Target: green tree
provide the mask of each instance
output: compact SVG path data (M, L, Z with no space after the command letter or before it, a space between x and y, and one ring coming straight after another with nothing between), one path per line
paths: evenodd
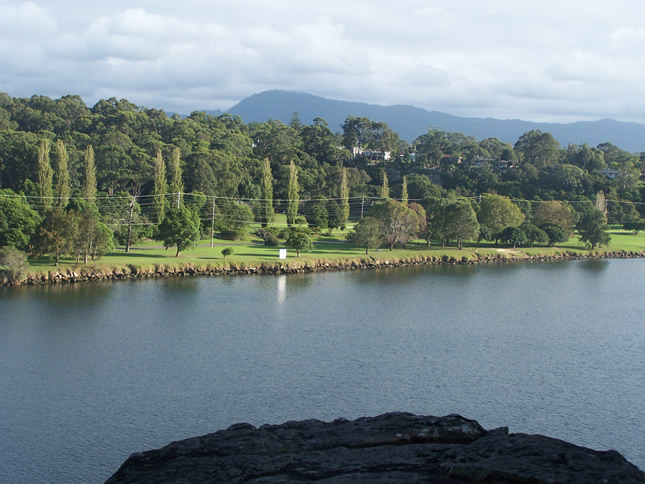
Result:
M27 202L25 197L17 195L12 190L0 190L0 247L5 246L13 246L20 250L25 251L28 249L31 239L36 232L36 230L41 221L39 214L32 209Z
M313 199L306 202L304 209L307 222L317 234L318 232L328 229L329 214L327 208L327 199L322 196L315 196Z
M383 175L383 179L380 194L380 198L384 199L388 199L389 197L389 184L387 174L384 170Z
M59 265L60 258L73 252L74 245L74 241L77 237L78 227L78 221L73 212L70 214L58 208L47 212L38 230L33 248L33 252L35 256L48 255L53 256L55 261L55 266Z
M526 234L522 228L513 226L509 226L504 229L501 234L501 240L505 243L511 245L515 248L519 245L523 245L528 243L528 240Z
M85 173L82 192L84 198L93 202L96 197L97 189L96 169L95 162L95 154L92 145L88 145L84 153L85 169Z
M234 251L232 247L226 247L221 250L221 254L222 254L224 259L226 259L226 257L231 255L235 252Z
M197 215L185 207L173 208L168 210L159 226L159 238L163 241L166 248L173 246L177 247L176 257L179 257L181 251L194 246L199 239L200 235L200 221Z
M50 161L50 141L47 139L42 139L38 153L37 176L37 180L39 192L41 214L51 209L53 205L53 170Z
M407 177L403 175L402 183L401 202L406 205L408 204L408 196Z
M340 208L339 227L343 230L345 229L349 216L350 209L349 200L349 191L347 175L347 169L343 166L340 188Z
M469 201L464 199L458 199L454 201L448 201L443 204L442 208L444 212L443 217L444 222L443 231L443 236L446 241L452 240L456 240L458 248L461 251L464 240L475 239L479 232L479 224L477 220L477 216Z
M550 133L544 133L539 130L532 130L525 133L519 138L514 147L515 151L520 153L524 156L524 161L532 164L538 167L543 168L553 165L558 159L560 151L560 145Z
M600 211L594 208L592 208L582 214L576 225L576 229L579 235L579 239L592 249L598 246L608 245L610 241L610 236L607 231L609 230L605 215Z
M383 241L392 251L396 243L404 244L418 233L418 218L415 212L399 202L391 199L386 199L374 205L371 210L369 215L379 221L381 226Z
M292 160L289 167L288 199L287 214L287 224L290 226L294 224L297 216L299 203L299 188L297 167Z
M348 240L356 247L365 247L365 253L368 254L370 249L376 249L382 244L382 227L380 222L376 219L372 217L366 216L354 227L354 231L348 235Z
M262 167L261 192L261 217L260 221L262 227L267 227L271 222L274 216L273 203L273 180L270 161L265 157Z
M479 212L477 216L480 225L490 232L496 239L507 226L517 226L521 225L525 218L519 207L513 203L509 198L499 195L487 194L482 197Z
M625 230L632 231L636 236L640 231L645 230L645 218L634 216L627 219L623 224L623 227ZM2 245L1 240L0 245Z
M237 203L230 200L220 202L220 214L222 231L221 236L226 239L233 240L244 238L247 234L247 232L254 219L252 211L249 206L243 203Z
M549 242L549 238L545 231L541 229L535 225L530 223L523 223L520 227L524 232L526 236L527 242L532 248L535 243L545 243Z
M567 202L555 201L546 201L538 203L533 212L532 222L539 227L546 223L550 223L558 225L570 237L572 236L575 223L575 211Z
M548 245L551 247L555 246L556 243L564 242L568 241L569 237L565 231L558 225L554 223L544 223L539 226L540 229L544 231L547 235L548 239Z
M60 209L65 209L65 208L69 202L69 198L71 193L70 183L69 166L68 168L69 156L67 150L63 142L59 139L56 144L56 158L55 181L55 185L54 196L56 200L56 206Z
M297 257L300 257L300 253L303 251L309 251L313 250L313 243L310 237L305 233L297 230L293 230L290 234L286 241L286 246L291 249L295 250Z
M158 223L164 219L166 206L165 196L167 192L166 169L161 150L159 149L157 152L155 159L154 186L154 210Z
M181 150L177 147L175 147L172 152L171 165L171 176L170 191L176 198L176 205L177 207L181 206L183 197L184 187L181 163Z

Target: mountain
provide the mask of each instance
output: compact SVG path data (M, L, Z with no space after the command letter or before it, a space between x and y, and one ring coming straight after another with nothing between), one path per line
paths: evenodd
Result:
M304 93L278 90L271 90L248 96L226 112L238 115L247 123L254 122L262 122L272 119L289 123L294 112L298 113L303 124L311 124L316 117L325 118L333 132L342 131L341 125L349 115L366 117L374 121L384 122L402 138L409 142L426 132L428 128L433 127L449 132L457 132L476 137L479 140L492 137L514 144L523 133L535 129L550 133L565 147L569 144L579 144L586 143L592 146L608 142L630 152L638 152L645 151L645 124L617 121L608 119L570 123L539 123L514 119L508 120L462 117L406 105L383 106L364 103L340 101Z

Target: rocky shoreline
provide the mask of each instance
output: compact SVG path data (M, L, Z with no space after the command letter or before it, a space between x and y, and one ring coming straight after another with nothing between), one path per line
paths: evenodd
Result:
M165 447L131 455L114 475L108 480L106 484L151 483L253 482L265 483L318 481L327 482L411 483L432 482L448 484L480 482L549 484L558 483L645 483L645 473L630 463L617 451L596 451L544 436L508 432L507 428L485 430L475 421L456 415L442 417L420 416L407 413L390 413L375 417L366 417L351 421L340 419L328 423L316 420L297 421L257 428L249 424L237 424L215 433L171 443Z
M199 264L181 263L177 265L169 264L156 264L150 267L142 267L130 264L122 267L81 266L39 273L29 273L19 281L11 284L7 278L0 279L0 286L17 285L70 284L88 281L100 281L173 277L267 274L285 274L348 270L360 270L409 266L450 264L454 265L565 261L570 260L617 258L619 259L645 258L645 251L638 252L630 251L602 252L583 254L571 251L559 254L528 256L524 254L518 255L511 252L502 252L491 255L476 255L472 258L466 257L421 255L394 259L379 259L369 255L338 260L314 259L304 259L300 261L279 262Z

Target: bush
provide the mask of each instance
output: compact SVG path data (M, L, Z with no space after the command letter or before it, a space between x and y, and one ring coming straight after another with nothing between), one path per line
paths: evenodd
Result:
M0 249L0 276L7 279L9 283L12 284L21 280L26 271L28 266L27 257L25 253L20 251L14 247L8 246Z
M225 259L227 258L225 257L232 255L234 252L233 248L229 247L227 247L223 249L222 248L221 252L224 258Z

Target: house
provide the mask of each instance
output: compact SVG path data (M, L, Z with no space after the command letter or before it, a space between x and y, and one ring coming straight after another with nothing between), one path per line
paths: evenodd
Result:
M601 171L608 179L613 180L619 176L619 170L615 169L607 168Z
M354 158L360 156L372 161L389 161L391 158L391 152L389 151L363 150L361 147L355 147L351 150Z

